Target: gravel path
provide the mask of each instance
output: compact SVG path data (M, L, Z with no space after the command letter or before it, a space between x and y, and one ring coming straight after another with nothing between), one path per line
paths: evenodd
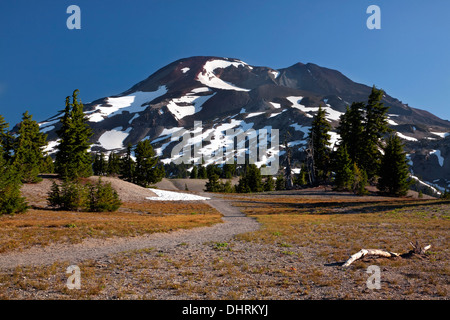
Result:
M34 248L23 251L24 252L0 254L0 269L8 269L20 266L36 266L49 265L57 261L61 262L66 261L72 264L76 264L86 260L107 258L107 256L126 251L148 248L153 248L159 250L163 250L172 248L184 243L195 246L200 245L206 242L223 242L230 239L237 234L254 231L259 229L259 224L255 219L247 217L236 208L231 205L229 200L225 200L218 198L211 194L204 193L200 194L211 198L211 200L204 201L223 214L223 219L224 223L218 224L211 227L201 227L193 229L176 231L169 233L160 233L149 235L130 238L119 238L102 240L94 239L86 240L79 244L71 245L53 245L42 248Z

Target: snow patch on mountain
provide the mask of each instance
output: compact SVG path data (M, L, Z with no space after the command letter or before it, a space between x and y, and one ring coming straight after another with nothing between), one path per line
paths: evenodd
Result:
M307 138L309 134L309 129L310 131L311 127L305 126L300 125L296 123L292 124L289 126L294 128L294 130L299 131L304 133L303 138L305 139Z
M98 144L102 147L108 150L120 149L124 148L123 143L124 140L128 137L129 133L130 132L124 131L122 131L122 127L118 127L113 129L102 134L98 140Z
M277 109L281 108L281 104L272 102L269 103L273 106L273 107Z
M273 70L269 72L274 76L275 80L280 74L280 72L276 70Z
M214 70L219 69L223 69L227 68L231 66L238 68L240 66L249 66L242 62L234 62L223 60L211 60L207 61L203 67L203 72L200 72L197 77L197 80L203 84L211 88L226 90L246 91L250 91L250 89L246 89L238 87L228 82L222 80L215 75Z
M441 152L440 150L432 150L430 153L430 155L434 155L438 158L439 164L442 168L444 163L444 158L442 157Z
M412 141L419 141L416 138L410 137L403 134L399 132L396 132L396 135L401 138L405 140Z
M254 112L256 113L251 113L246 116L246 118L250 118L253 117L258 116L265 113L266 112Z
M48 153L49 155L53 154L57 151L56 149L59 144L60 140L60 139L55 140L57 141L49 141L47 145L43 150L44 153Z
M300 110L305 113L307 117L312 118L313 118L313 115L309 113L317 113L319 109L319 107L307 107L301 104L302 96L289 96L291 97L286 97L287 100L292 103L292 108L296 108ZM339 121L340 117L343 113L333 109L329 104L326 104L326 106L321 108L326 111L326 118L329 120Z
M446 132L429 132L435 135L437 135L441 137L442 138L444 138L450 135L450 133Z
M421 180L417 177L413 175L410 175L411 178L417 181L421 184L429 188L435 192L435 193L439 195L442 193L438 190L442 190L443 192L443 189L435 184L429 183L430 182L425 182Z
M167 88L164 86L160 86L157 91L151 92L140 92L142 91L135 92L127 96L119 97L108 97L106 100L106 104L101 105L97 105L92 113L88 117L88 121L93 122L98 122L102 121L106 118L111 117L115 115L120 114L125 110L134 113L139 112L145 109L141 106L145 103L150 102L155 99L167 93Z
M170 112L174 115L177 120L179 120L187 116L192 115L202 110L202 105L208 100L216 94L217 93L207 96L186 95L181 97L170 100L167 106Z
M195 88L191 90L191 92L186 95L192 95L198 93L209 92L211 91L210 88L206 87L197 87L199 88Z
M388 124L395 126L397 126L399 124L394 121L390 119L386 120L388 121Z
M176 192L163 190L155 189L149 189L157 195L157 197L146 197L147 200L156 201L194 201L209 200L210 198L186 193Z

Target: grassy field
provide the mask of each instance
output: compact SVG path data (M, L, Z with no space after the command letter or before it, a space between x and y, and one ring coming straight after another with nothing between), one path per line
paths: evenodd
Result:
M97 213L57 211L45 209L32 209L25 213L12 216L0 216L0 253L4 252L21 250L35 246L45 246L56 243L78 243L87 238L104 239L114 237L130 237L159 232L164 232L210 225L222 222L220 213L205 203L199 202L154 202L149 201L137 203L125 202L118 211L111 213Z
M151 248L144 250L123 253L104 261L87 261L80 265L82 272L82 290L68 290L65 285L67 277L63 271L69 265L61 263L39 268L18 268L0 278L0 298L49 299L290 299L448 299L450 277L449 257L450 203L437 200L431 201L370 197L278 195L222 195L260 222L262 227L259 231L243 234L228 242L218 243L206 243L200 246L182 244L170 250L162 251ZM382 259L365 259L357 261L348 268L341 267L342 263L352 254L363 248L377 248L403 253L410 250L409 242L414 240L433 245L425 257ZM381 290L368 289L366 283L369 276L366 271L371 264L381 268Z

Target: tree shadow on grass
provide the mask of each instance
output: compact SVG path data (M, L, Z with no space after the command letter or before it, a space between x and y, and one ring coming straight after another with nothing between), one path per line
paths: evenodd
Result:
M310 209L310 212L301 212L307 214L319 214L323 215L342 214L353 214L378 213L390 211L398 209L411 208L421 206L432 206L444 204L450 205L450 201L446 200L418 200L414 201L406 200L392 200L392 202L379 200L381 201L340 202L332 201L314 203L316 202L293 203L273 202L266 202L254 200L244 201L246 200L238 202L256 205L260 205L273 208L275 212L272 214L276 214L276 208L287 208L299 210ZM323 212L313 212L319 209L331 209Z

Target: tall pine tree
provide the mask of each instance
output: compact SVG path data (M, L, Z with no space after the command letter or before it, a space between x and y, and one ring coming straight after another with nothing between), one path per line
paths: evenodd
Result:
M34 183L41 180L38 176L43 165L45 155L43 151L44 148L47 144L46 140L47 136L46 134L40 132L38 123L32 119L32 117L27 111L23 115L22 121L19 125L18 135L14 142L14 149L13 164L17 170L17 172L21 177L23 183Z
M365 108L364 103L358 102L360 103L354 103L349 107L347 107L346 113L341 116L339 124L337 128L337 132L340 136L341 144L346 146L346 150L351 160L358 165L361 165L362 160L364 156L365 149L364 136L364 121L365 123L364 108Z
M368 99L368 102L365 109L366 112L365 117L364 139L364 144L363 144L365 151L361 160L361 166L366 172L369 179L370 179L377 175L380 167L381 155L380 149L382 148L381 138L390 131L387 120L387 114L389 107L384 106L381 101L385 91L377 89L374 85Z
M135 162L132 157L132 146L130 142L127 146L127 151L125 155L121 158L121 175L123 179L127 181L132 182L134 181L135 166Z
M21 186L20 175L16 171L15 167L11 166L3 157L3 151L0 145L0 215L5 214L12 214L21 213L27 210L28 206L25 200L21 195Z
M135 178L135 182L139 185L146 187L152 184L159 182L164 177L165 173L163 165L158 165L158 159L149 140L145 140L139 142L136 147L135 152L136 159Z
M314 118L312 124L309 134L310 144L313 149L313 156L315 172L315 177L320 181L326 181L330 171L330 139L331 137L329 133L331 129L331 125L326 118L326 112L320 105L318 112Z
M402 196L406 195L410 186L409 175L409 167L405 152L403 150L403 145L400 139L397 135L391 134L388 139L382 159L379 173L380 177L378 181L378 189L381 191L393 196Z
M60 141L57 150L55 161L55 171L63 178L70 179L74 179L82 177L88 177L93 174L92 167L92 158L88 151L90 147L89 139L92 135L92 131L86 122L88 121L83 111L83 104L78 99L79 90L74 90L72 97L72 102L70 102L70 97L66 97L66 105L63 116L61 120L61 128L57 131Z
M345 144L341 144L338 148L336 153L334 165L335 176L334 180L336 190L351 190L353 185L354 177L354 166L347 151L347 148Z
M0 115L0 145L4 159L6 162L10 161L12 156L13 142L13 138L10 132L9 131L9 124L7 123L2 115Z

